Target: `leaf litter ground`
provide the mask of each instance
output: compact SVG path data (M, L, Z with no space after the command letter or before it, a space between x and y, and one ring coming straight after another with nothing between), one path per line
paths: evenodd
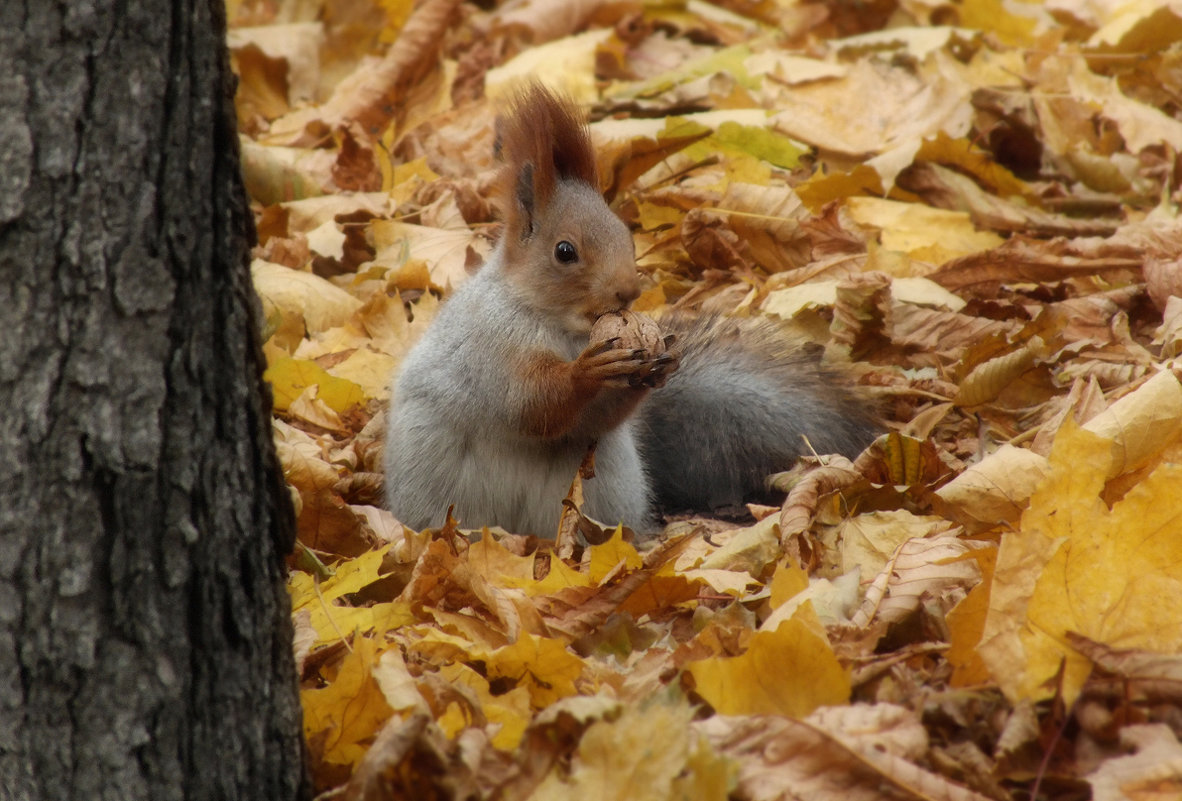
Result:
M275 438L300 519L290 583L312 776L324 798L1134 799L1182 796L1182 508L1181 504L1182 223L1177 220L1182 142L1182 15L1169 4L994 0L870 2L510 2L229 0L244 169L260 235L252 271L264 309L268 376L276 396ZM577 544L579 480L555 543L498 531L408 531L381 508L381 446L388 378L448 293L480 264L496 238L492 148L497 99L529 74L560 85L588 108L608 200L632 229L647 289L635 305L778 317L793 335L816 343L879 401L890 431L854 461L820 454L773 480L785 499L742 520L672 520L658 541L638 546L617 530Z

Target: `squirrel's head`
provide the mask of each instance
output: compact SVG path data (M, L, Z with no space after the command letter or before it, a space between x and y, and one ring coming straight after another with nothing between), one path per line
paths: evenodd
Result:
M632 238L626 226L613 214L598 191L598 177L589 132L573 102L560 98L535 82L517 93L506 116L498 122L498 149L506 165L501 188L505 209L505 230L503 236L504 270L518 291L526 295L532 305L553 315L571 333L587 333L599 315L626 307L640 294Z

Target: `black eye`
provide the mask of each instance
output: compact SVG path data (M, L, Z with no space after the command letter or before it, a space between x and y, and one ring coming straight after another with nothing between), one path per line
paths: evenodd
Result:
M555 247L555 258L560 262L566 264L571 264L578 260L578 252L574 245L566 240L561 240Z

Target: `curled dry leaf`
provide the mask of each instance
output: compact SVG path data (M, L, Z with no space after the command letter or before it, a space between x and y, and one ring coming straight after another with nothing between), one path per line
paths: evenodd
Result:
M783 505L779 521L781 542L800 535L807 531L820 499L824 495L851 485L863 477L849 460L839 456L829 456L825 465L813 465L792 487Z
M922 768L907 758L915 752L916 737L927 743L922 726L908 710L879 704L874 707L850 707L847 714L828 715L831 710L822 710L805 720L765 716L729 717L717 716L693 725L707 736L715 750L739 762L739 790L743 797L755 801L775 801L793 798L841 798L847 801L881 801L885 788L903 798L948 801L987 801L984 797Z
M882 569L867 588L862 605L852 617L852 625L865 630L874 623L890 625L901 621L920 608L921 601L933 601L948 610L981 578L976 562L969 555L974 548L982 548L984 544L960 539L953 535L942 535L930 539L914 538L900 544Z
M499 7L489 19L491 29L503 29L520 32L522 39L536 45L569 35L581 29L602 3L602 0L511 0Z
M376 139L403 108L399 101L430 72L436 69L443 36L459 5L459 0L426 0L417 7L400 33L395 43L378 63L367 63L337 87L331 98L312 115L298 113L278 122L271 130L270 143L308 146L317 144L324 134L348 123L358 123L368 136Z

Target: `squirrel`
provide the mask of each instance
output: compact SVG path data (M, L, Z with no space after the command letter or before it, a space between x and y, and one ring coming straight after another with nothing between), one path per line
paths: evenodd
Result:
M656 355L647 349L621 347L619 339L587 344L593 324L603 314L626 309L641 293L631 233L602 198L590 133L573 101L531 82L517 93L498 125L498 150L504 164L498 190L505 204L503 234L484 266L455 292L405 359L393 381L385 450L386 504L398 520L414 529L442 525L449 507L466 526L498 525L512 532L553 538L568 485L594 442L594 478L584 484L584 514L607 524L623 523L641 534L655 530L658 509L707 511L740 502L761 490L767 474L789 468L802 453L805 435L816 450L854 455L877 436L877 424L868 406L843 380L782 340L774 323L678 314L659 320L663 330L673 335L669 352Z

